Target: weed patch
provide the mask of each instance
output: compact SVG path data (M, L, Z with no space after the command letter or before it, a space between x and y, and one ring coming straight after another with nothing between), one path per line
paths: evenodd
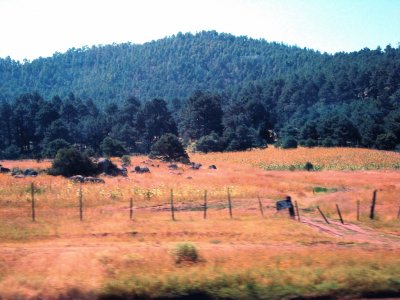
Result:
M199 255L197 250L195 246L189 243L183 243L176 245L176 246L173 252L176 264L191 263L197 263L199 260Z

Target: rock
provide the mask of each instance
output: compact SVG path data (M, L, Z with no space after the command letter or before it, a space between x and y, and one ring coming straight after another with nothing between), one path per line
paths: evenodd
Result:
M186 179L193 179L191 178L193 177L190 176L186 177Z
M80 183L86 183L84 182L93 183L105 183L105 181L103 179L95 177L85 177L81 175L74 175L76 176L69 177L69 179L75 182Z
M23 175L27 176L31 176L34 177L38 175L38 172L32 169L25 169L23 173Z
M22 170L17 167L15 169L14 167L11 171L11 175L13 176L17 175L21 175L23 174L23 170Z
M107 158L100 160L97 165L99 173L104 173L108 175L115 176L120 176L118 175L127 176L126 172L122 171L124 170L119 168L114 164L113 164L111 160Z
M9 173L10 171L10 169L8 168L6 168L0 165L0 173Z
M85 178L86 177L84 177L81 175L77 175L69 177L69 179L75 182L83 183Z
M178 165L176 164L170 164L169 166L168 164L168 169L175 170L179 169L178 168Z
M190 164L190 168L196 170L200 169L202 165L202 164L191 162Z
M85 177L84 180L84 182L95 183L105 183L105 181L103 179L94 177Z
M16 178L25 178L25 175L21 174L18 174L12 177Z
M122 167L121 170L121 174L123 177L127 177L128 175L128 171L127 167Z
M214 170L218 168L214 165L211 165L207 168L211 169L215 169Z
M146 173L150 173L150 169L148 167L144 167L136 166L135 167L133 172L140 173L138 174Z
M98 161L97 166L101 173L106 173L107 175L110 171L111 168L112 170L114 165L115 166L110 159L106 158Z

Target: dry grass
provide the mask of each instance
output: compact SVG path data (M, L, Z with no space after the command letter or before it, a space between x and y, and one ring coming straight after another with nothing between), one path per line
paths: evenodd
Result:
M399 222L396 218L399 205L400 171L392 169L399 164L399 155L395 153L353 149L337 149L334 163L332 149L313 149L282 150L270 149L221 154L191 154L192 161L203 163L202 170L192 170L181 164L178 170L169 170L166 163L148 161L146 157L132 157L132 165L149 165L151 174L130 173L128 178L105 178L106 184L83 184L84 222L79 221L78 199L80 186L60 177L53 177L42 174L35 178L16 179L0 173L0 296L4 298L57 297L63 294L69 298L94 297L100 293L111 295L162 296L181 296L185 294L199 294L205 297L234 298L278 298L319 295L334 295L340 298L344 294L361 295L366 292L400 291L399 269L400 229ZM335 204L339 204L345 221L357 225L367 233L357 235L350 232L342 236L328 233L288 219L287 212L277 213L274 208L275 201L289 195L299 203L302 216L319 222L321 218L315 208L319 206L331 220L338 220ZM387 170L349 171L332 170L316 172L296 171L265 171L265 165L273 162L277 165L288 166L310 161L314 164L344 166L351 161L355 169L369 168L374 164ZM181 242L191 242L197 249L201 258L198 263L187 265L175 265L173 250ZM5 167L46 168L50 162L19 161L15 162L1 162ZM378 189L376 221L369 221L368 215L372 192ZM30 182L35 184L36 222L31 221ZM174 194L177 222L171 221L169 202L171 188ZM208 191L209 217L204 221L202 209L204 190ZM233 220L229 218L226 201L228 187L232 196L233 206ZM129 220L129 198L134 200L134 221ZM262 199L266 217L262 219L258 207L258 194ZM356 221L356 200L361 202L361 221ZM217 164L217 170L207 169L210 164Z
M245 165L250 165L256 167L260 167L266 170L278 170L299 169L303 168L306 162L311 162L316 169L333 170L364 170L387 169L400 169L400 153L365 149L351 148L304 148L300 147L296 149L284 149L271 147L266 149L257 149L251 151L239 152L207 154L205 159L211 159L218 162L223 161ZM199 160L204 155L196 154L192 157Z

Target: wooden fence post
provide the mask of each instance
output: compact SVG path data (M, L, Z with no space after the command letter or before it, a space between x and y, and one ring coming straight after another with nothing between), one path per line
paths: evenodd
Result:
M130 201L130 220L134 219L133 218L133 199L131 196Z
M330 224L328 220L323 213L319 207L318 205L317 208L320 213L324 219L327 224Z
M151 193L150 190L147 190L146 195L148 201L150 201L151 197Z
M206 219L207 217L207 190L205 190L204 193L204 211L203 218Z
M290 202L291 205L288 210L289 210L289 214L291 218L295 219L295 212L293 204L290 196L288 196L287 195L286 200Z
M231 197L229 188L227 189L228 201L228 205L230 217L232 220L233 215L232 214L232 208Z
M296 211L298 217L298 221L301 222L300 214L299 213L299 209L297 201L295 201L295 205Z
M32 214L32 221L35 222L35 205L34 190L34 184L32 181L31 186L31 198Z
M259 198L259 194L258 196L259 207L262 217L263 218L264 218L264 214L262 202L260 196Z
M340 209L337 203L336 206L337 210L340 220L343 225L344 223L341 213Z
M80 184L79 195L79 209L80 217L80 221L83 221L83 199L82 188L82 184Z
M357 200L357 221L361 220L360 219L360 200Z
M373 220L375 216L375 212L376 198L377 190L374 190L373 194L372 205L371 203L370 219L372 219Z
M171 189L170 192L170 198L171 212L172 220L175 221L174 206L173 193L173 189Z

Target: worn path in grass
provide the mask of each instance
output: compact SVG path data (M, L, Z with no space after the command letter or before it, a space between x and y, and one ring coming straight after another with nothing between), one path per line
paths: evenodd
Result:
M306 224L312 228L313 228L329 235L341 238L344 241L353 241L358 243L362 243L376 245L381 245L388 249L396 249L400 248L400 236L392 234L384 233L378 231L371 228L365 226L361 226L354 224L346 222L343 224L339 222L329 219L328 220L330 224L326 224L321 220L313 219L302 217L301 219L301 223Z

